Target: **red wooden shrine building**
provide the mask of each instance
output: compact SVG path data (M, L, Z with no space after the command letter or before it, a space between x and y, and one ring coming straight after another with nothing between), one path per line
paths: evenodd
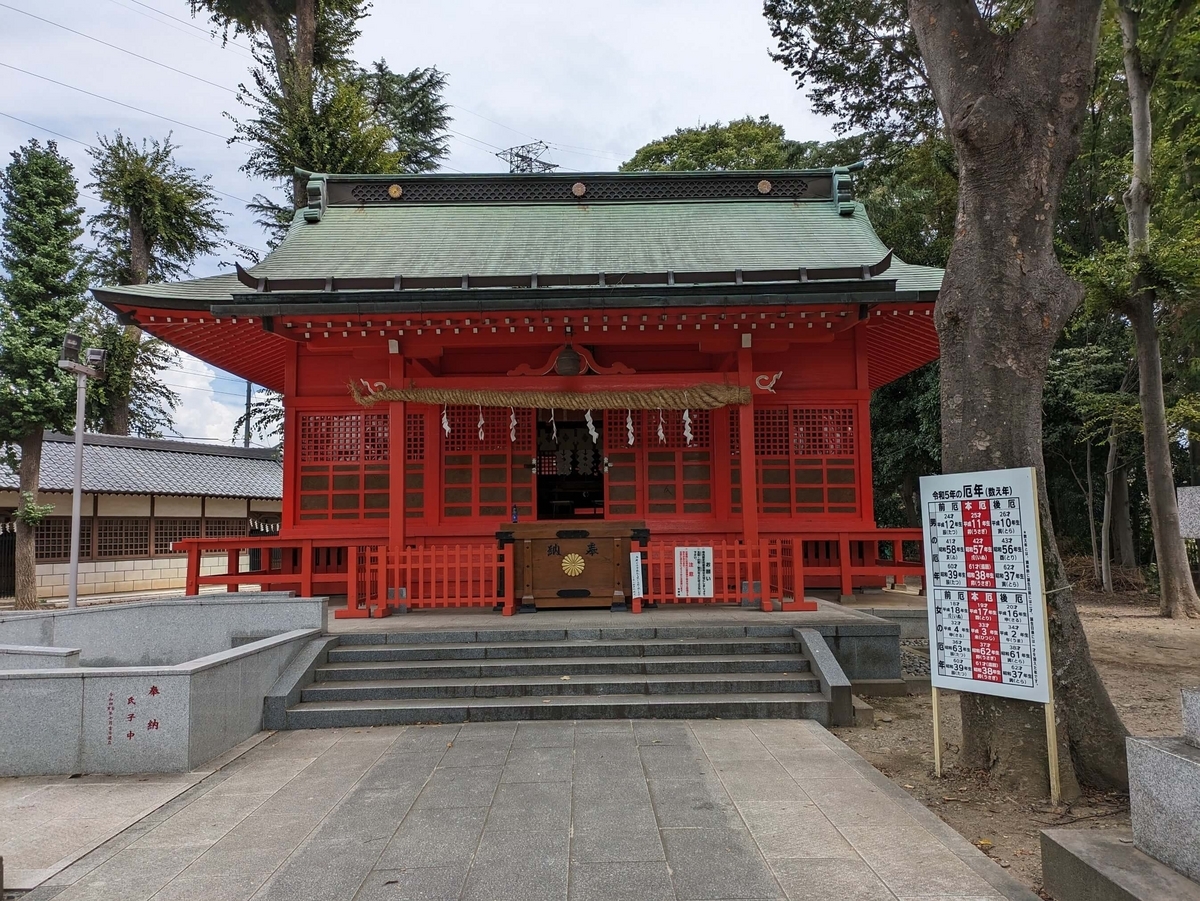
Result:
M628 551L645 548L647 601L679 601L672 579L671 558L678 546L713 546L714 602L752 601L766 609L802 603L806 586L853 590L908 571L901 542L918 540L919 530L877 530L872 514L870 391L937 357L932 311L942 271L903 263L881 243L853 195L848 169L815 171L614 174L310 176L308 198L282 244L252 269L185 282L96 290L97 297L142 329L216 366L283 394L285 412L283 514L278 537L187 541L193 592L202 581L349 594L348 615L386 614L392 606L500 606L510 613L539 574L543 552L563 550L556 536L597 535L621 596L629 590ZM229 574L200 577L199 554L219 547L229 553ZM238 550L256 547L257 570L238 573Z

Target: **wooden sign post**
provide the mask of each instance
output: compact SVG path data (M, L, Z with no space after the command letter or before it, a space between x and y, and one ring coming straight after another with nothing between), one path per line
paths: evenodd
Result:
M1051 799L1058 804L1060 787L1044 574L1035 470L1030 468L922 477L921 487L928 607L936 776L941 777L941 754L939 688L1007 697L1045 704Z

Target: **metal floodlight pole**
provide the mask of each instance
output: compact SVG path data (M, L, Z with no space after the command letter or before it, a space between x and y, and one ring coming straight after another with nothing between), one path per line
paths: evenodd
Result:
M74 456L71 523L71 539L68 593L68 608L75 608L77 604L78 588L79 550L81 521L83 450L84 422L85 413L87 374L76 372L76 411L74 437Z
M80 529L81 525L83 453L86 404L86 385L89 378L102 379L107 353L100 348L89 348L86 353L86 363L79 362L79 352L82 346L82 341L79 336L68 334L65 339L58 367L76 376L76 411L74 431L74 464L72 498L71 537L68 592L68 608L77 607Z

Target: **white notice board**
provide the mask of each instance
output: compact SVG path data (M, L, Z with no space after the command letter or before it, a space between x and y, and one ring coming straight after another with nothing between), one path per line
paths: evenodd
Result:
M631 576L630 581L630 597L633 599L645 599L644 590L642 560L642 556L640 551L634 551L630 553Z
M1049 702L1048 636L1035 473L1032 468L928 476L920 479L926 568L932 685L939 688L988 694L1042 703Z
M676 547L674 555L674 573L675 595L679 598L713 598L713 547Z

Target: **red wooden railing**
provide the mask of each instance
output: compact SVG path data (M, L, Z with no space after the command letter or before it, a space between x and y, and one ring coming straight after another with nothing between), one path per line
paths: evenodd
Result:
M508 564L510 552L491 543L441 544L402 549L387 547L385 537L336 542L270 536L180 540L174 547L188 552L186 593L197 594L201 585L216 584L235 592L241 585L258 585L263 590L294 590L303 596L318 594L345 595L349 602L337 617L386 616L394 609L493 607L510 616L515 608L515 586ZM702 537L654 539L643 551L645 601L666 604L691 603L726 604L748 602L767 611L778 605L785 610L815 609L815 604L805 600L805 588L837 587L842 595L851 595L855 587L882 586L889 577L899 582L906 577L923 576L922 534L920 529L871 529L766 536L756 544ZM676 597L674 581L674 548L689 545L713 547L713 598ZM265 568L240 571L240 552L256 548L266 551L280 549L279 566L270 566L271 553L262 553ZM201 556L221 551L226 557L226 572L201 574ZM635 599L633 612L640 612L642 604Z

